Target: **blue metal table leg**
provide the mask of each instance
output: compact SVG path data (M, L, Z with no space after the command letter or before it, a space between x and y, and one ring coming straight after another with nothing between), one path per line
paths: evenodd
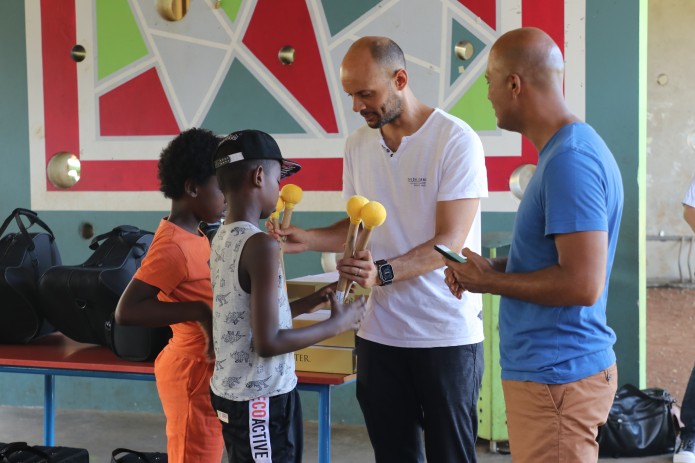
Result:
M44 385L44 441L46 446L54 446L55 415L55 375L48 374L43 377L45 378Z
M330 390L331 386L325 385L319 389L318 420L318 463L330 463L330 447L331 433L330 422L330 405L331 407Z

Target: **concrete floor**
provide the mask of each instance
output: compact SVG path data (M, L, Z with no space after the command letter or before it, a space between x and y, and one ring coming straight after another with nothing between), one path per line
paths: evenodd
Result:
M115 412L106 412L87 410L57 410L55 445L84 448L89 451L91 463L109 463L112 449L124 447L142 451L165 451L164 418L159 414ZM32 445L41 445L43 441L43 409L31 407L0 407L0 442L25 441ZM332 429L331 463L366 463L374 461L365 427L352 425L335 425ZM317 463L317 427L315 422L305 422L305 463ZM489 452L489 442L482 441L478 447L478 463L511 463L511 456ZM601 460L606 462L627 463L669 463L673 460L670 454L656 457L613 459Z

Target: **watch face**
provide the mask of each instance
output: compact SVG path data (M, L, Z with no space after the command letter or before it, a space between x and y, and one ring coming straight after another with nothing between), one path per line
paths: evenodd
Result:
M394 274L391 265L386 264L380 267L379 270L381 278L384 282L393 280Z

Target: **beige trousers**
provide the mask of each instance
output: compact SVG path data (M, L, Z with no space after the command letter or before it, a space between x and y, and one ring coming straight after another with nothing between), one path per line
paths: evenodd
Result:
M575 382L564 384L543 384L531 382L503 380L502 384L504 393L511 454L513 463L589 463L598 461L598 445L596 441L598 427L605 423L614 399L617 386L617 368L615 364L610 367L594 375Z

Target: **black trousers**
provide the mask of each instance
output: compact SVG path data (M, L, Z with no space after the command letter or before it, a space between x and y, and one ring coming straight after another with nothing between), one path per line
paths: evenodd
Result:
M211 401L213 408L221 419L223 438L230 463L253 463L257 462L268 463L301 463L303 450L303 428L301 404L299 394L296 388L288 393L270 397L266 404L254 404L248 401L238 402L219 397L211 392ZM271 450L272 460L263 457L268 446ZM256 414L260 418L268 418L266 427L260 420L255 421Z
M363 413L377 463L422 463L426 454L427 462L446 463L476 462L475 445L478 427L477 407L484 366L482 343L461 346L430 348L403 348L387 346L358 338L357 398Z

